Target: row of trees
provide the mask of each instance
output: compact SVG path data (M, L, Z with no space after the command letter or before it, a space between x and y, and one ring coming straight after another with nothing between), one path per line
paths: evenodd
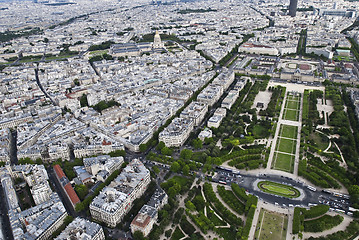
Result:
M308 163L313 166L314 166L328 174L339 181L345 186L348 188L352 183L351 184L350 176L346 170L346 169L340 166L338 162L334 159L329 158L329 160L325 163L324 163L319 159L321 158L316 157L312 154L308 153L307 155L308 159Z
M188 209L186 209L186 212L187 214L192 220L201 230L204 234L207 234L207 231L210 230L214 230L214 225L204 214L200 212L197 214L192 214L190 210Z
M256 81L252 87L242 105L243 109L242 112L248 112L251 108L253 104L255 98L259 92L260 91L264 91L267 87L269 81L267 80L263 80L265 81Z
M219 186L217 187L218 193L222 199L231 209L235 211L239 214L244 214L245 206L245 205L236 198L232 191L228 190L225 190L224 186Z
M319 205L311 207L308 211L307 209L303 208L296 207L294 210L293 221L292 234L299 234L301 238L303 231L308 232L320 232L331 228L339 224L343 220L336 221L341 218L339 215L332 217L328 215L324 215L329 209L329 205ZM328 224L328 219L333 219L333 225Z
M303 177L315 185L318 186L325 188L329 188L331 187L339 189L341 187L340 186L333 178L323 171L314 166L307 165L307 161L308 160L304 159L299 162L298 173L298 175Z
M113 59L112 55L105 53L101 54L103 55L97 55L90 58L89 61L91 63L98 61L107 60L113 60Z
M247 161L254 160L261 160L261 154L254 154L252 155L247 155L239 157L230 161L229 164L231 166L236 166L240 163L249 162Z
M234 160L243 156L250 155L262 154L263 148L262 146L253 146L250 148L248 148L244 150L239 148L233 149L233 151L229 154L225 155L221 157L222 162L224 162L232 159L233 160Z
M193 178L187 178L176 176L161 184L161 187L165 190L169 197L168 202L160 212L157 224L155 224L151 232L148 237L148 239L159 239L165 228L171 223L180 223L182 228L187 234L192 235L195 231L192 225L188 222L186 218L183 214L185 209L181 208L178 208L178 201L176 198L176 194L184 194L188 192L188 196L194 196L196 189L192 189L188 191L193 182ZM171 193L172 189L181 187L180 191L177 188L175 193ZM186 202L192 198L189 198L184 201Z
M318 217L323 215L329 210L329 206L327 205L317 205L312 207L308 210L303 209L302 212L303 216L304 214L304 219L309 219Z
M241 239L248 239L249 233L252 226L252 224L256 208L256 206L252 205L251 206L248 212L246 221L245 225L242 230Z
M232 192L233 191L237 198L238 198L244 203L246 203L249 197L248 196L245 191L245 189L238 186L237 184L233 183L231 185Z
M308 30L305 29L301 30L300 35L299 42L298 40L297 53L299 55L306 55L306 43L307 35L307 31Z
M343 216L337 215L335 216L325 215L321 217L313 220L308 221L304 221L304 231L307 232L322 232L326 230L330 229L340 224L343 220L344 219Z
M272 95L267 107L265 110L260 110L259 115L271 117L278 116L281 109L281 107L283 100L285 96L286 88L281 86L276 86L278 87L270 87L269 90L270 91L272 92Z
M206 198L213 206L221 216L223 219L227 219L225 220L232 225L237 226L238 226L242 225L242 221L241 219L236 217L236 215L235 215L222 204L216 196L210 183L205 183L204 186L204 193Z
M353 220L345 230L335 232L335 233L328 235L327 235L324 237L317 237L319 238L310 237L309 240L336 240L340 239L342 240L353 239L353 237L358 235L359 227L359 221L357 220Z
M105 41L107 42L102 42L102 43L97 45L93 45L89 47L88 51L93 51L102 50L109 49L112 44L115 44L115 42L111 41Z

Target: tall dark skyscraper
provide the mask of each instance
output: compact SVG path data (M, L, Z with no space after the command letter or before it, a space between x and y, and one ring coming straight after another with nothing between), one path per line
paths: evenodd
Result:
M291 17L295 17L296 15L298 0L290 0L289 10L289 14Z

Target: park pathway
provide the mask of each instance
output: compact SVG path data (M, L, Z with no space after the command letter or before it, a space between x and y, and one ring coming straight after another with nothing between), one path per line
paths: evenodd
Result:
M252 226L249 233L248 238L249 239L254 239L255 236L256 226L258 222L260 212L262 208L262 202L258 201L257 208L256 208L252 223Z

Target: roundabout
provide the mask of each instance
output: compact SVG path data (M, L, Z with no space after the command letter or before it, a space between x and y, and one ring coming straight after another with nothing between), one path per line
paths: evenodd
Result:
M291 186L274 182L268 181L261 181L257 183L258 188L263 192L279 196L289 198L291 199L300 197L301 194L299 190Z

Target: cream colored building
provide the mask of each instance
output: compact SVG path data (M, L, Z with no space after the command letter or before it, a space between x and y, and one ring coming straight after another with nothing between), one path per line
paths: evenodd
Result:
M194 126L194 122L192 119L180 118L175 118L159 135L159 141L160 141L164 142L167 147L178 147L182 146L189 136Z
M97 197L90 203L90 211L92 218L98 221L103 222L110 227L115 227L119 223L132 207L133 201L141 196L145 191L150 182L150 171L144 166L142 162L137 159L135 159L127 165L119 176L115 180L111 182L109 186L103 189Z

